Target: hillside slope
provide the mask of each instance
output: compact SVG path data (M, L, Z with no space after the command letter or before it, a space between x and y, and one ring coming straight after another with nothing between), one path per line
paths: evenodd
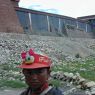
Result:
M22 50L26 50L30 48L41 49L39 50L43 51L55 60L57 61L61 59L61 60L65 57L75 57L76 54L78 54L82 57L86 57L92 55L90 56L95 56L95 39L79 38L74 38L58 37L51 37L47 36L31 35L23 34L9 33L0 33L0 56L1 54L0 59L0 63L6 63L10 61L10 60L14 60L14 61L18 62L20 61L19 56L20 58L20 53Z

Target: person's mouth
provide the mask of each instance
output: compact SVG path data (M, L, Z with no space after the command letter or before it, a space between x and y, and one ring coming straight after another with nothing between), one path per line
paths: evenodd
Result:
M31 82L31 84L39 84L39 82Z

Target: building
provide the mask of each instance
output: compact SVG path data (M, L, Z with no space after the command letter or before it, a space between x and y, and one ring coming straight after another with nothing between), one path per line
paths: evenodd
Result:
M91 28L92 30L90 31L95 32L95 15L90 15L90 16L78 17L78 19L84 21L84 22L89 24L90 26L91 24Z
M18 7L15 8L15 9L17 13L18 17L23 28L25 33L36 34L40 35L41 33L41 35L58 36L67 36L76 37L74 36L79 37L83 37L85 36L86 38L86 34L88 35L92 34L90 35L94 35L90 32L92 32L92 29L91 24L88 23L80 19L76 19L74 18L61 15L54 14L38 11L26 9Z
M74 18L61 15L53 14L39 11L33 10L22 8L21 9L18 5L19 0L0 0L1 5L0 6L0 32L12 32L25 33L32 34L43 35L56 36L79 37L94 37L95 27L95 16L78 17L77 19Z

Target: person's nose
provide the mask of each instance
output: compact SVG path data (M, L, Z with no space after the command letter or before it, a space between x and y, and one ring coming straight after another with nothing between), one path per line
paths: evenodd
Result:
M37 79L38 77L38 75L36 74L32 74L32 79Z

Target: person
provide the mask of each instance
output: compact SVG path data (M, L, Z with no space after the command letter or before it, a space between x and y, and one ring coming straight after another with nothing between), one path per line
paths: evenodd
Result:
M28 50L30 51L22 52L21 55L22 61L20 65L17 67L22 68L22 73L23 73L25 77L25 81L28 86L28 88L19 95L63 95L61 90L60 89L56 87L50 86L48 80L50 76L52 62L50 58L46 55L45 55L40 52L38 52L32 49Z

